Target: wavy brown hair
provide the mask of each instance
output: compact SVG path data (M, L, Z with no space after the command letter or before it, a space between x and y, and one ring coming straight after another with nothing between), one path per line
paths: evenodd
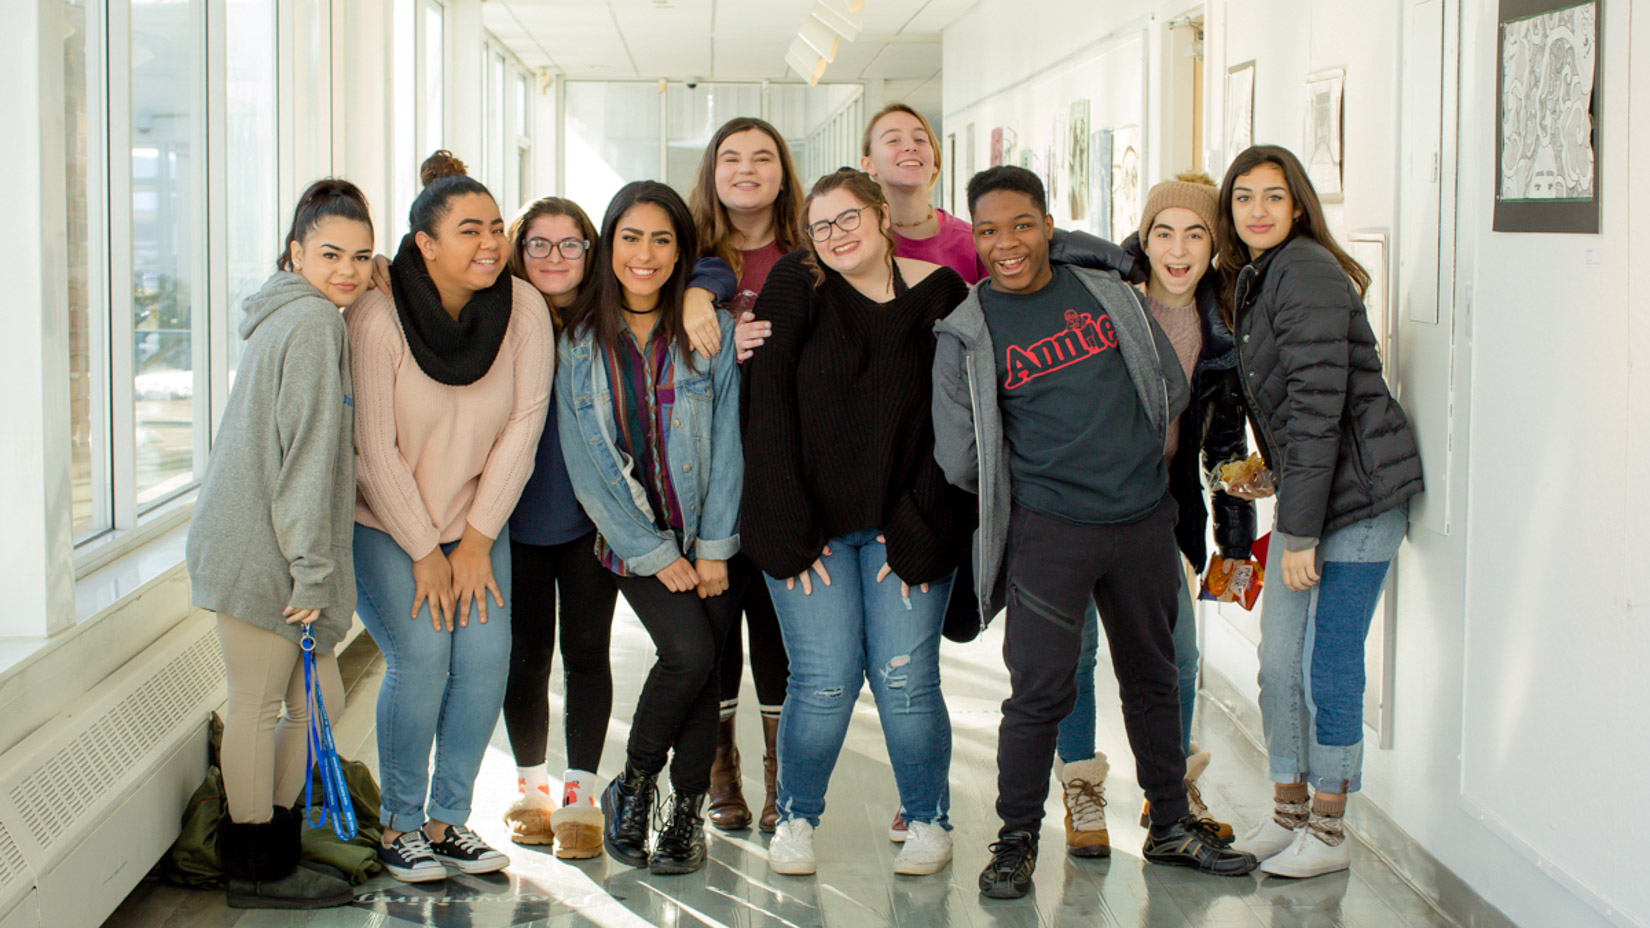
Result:
M1325 219L1319 198L1307 174L1295 155L1282 146L1256 145L1239 154L1227 171L1218 195L1218 220L1215 268L1220 276L1220 307L1228 325L1235 325L1235 291L1239 273L1252 259L1248 245L1239 237L1232 205L1233 189L1238 178L1265 164L1275 165L1283 174L1291 199L1302 215L1293 220L1290 234L1308 237L1328 250L1356 286L1361 300L1366 295L1370 280L1370 274L1336 243Z
M842 167L833 173L820 178L811 189L803 203L802 218L798 227L807 249L803 262L810 271L816 287L823 285L826 279L818 254L818 244L806 233L809 211L814 200L838 189L846 190L873 213L873 217L862 217L862 228L865 221L875 222L877 229L887 246L885 262L891 271L897 244L883 221L886 215L887 203L880 186L867 174L851 167Z
M558 197L545 197L531 203L513 219L508 228L509 252L507 262L510 272L519 279L528 280L525 262L526 233L535 221L542 217L563 216L571 218L579 228L581 236L591 243L591 250L587 250L584 256L586 274L590 269L590 259L598 239L597 230L585 211L573 201ZM560 313L545 294L545 299L554 325L559 330L561 323Z
M733 134L758 129L773 141L782 170L781 185L773 205L772 230L781 253L788 253L801 245L798 223L802 214L802 183L794 165L793 157L782 135L769 123L756 117L737 117L724 124L714 135L704 151L690 199L691 208L702 256L721 258L738 275L742 270L742 252L731 243L735 229L716 191L716 170L720 147Z
M891 102L882 107L867 123L862 136L861 153L863 157L869 157L873 138L873 131L878 121L884 117L893 113L906 113L916 118L928 138L933 157L934 170L928 185L931 190L940 176L943 164L940 144L930 123L925 116L909 105L902 102Z
M608 206L587 270L578 298L567 310L564 333L575 338L588 330L593 332L598 345L608 350L616 349L625 323L621 316L626 292L613 271L613 242L620 221L631 208L643 203L657 206L667 214L676 238L677 259L659 293L660 308L656 331L665 339L667 347L687 346L688 342L683 318L684 298L697 246L695 227L689 209L678 193L668 185L652 180L631 182L620 189ZM695 364L694 352L685 351L689 364Z

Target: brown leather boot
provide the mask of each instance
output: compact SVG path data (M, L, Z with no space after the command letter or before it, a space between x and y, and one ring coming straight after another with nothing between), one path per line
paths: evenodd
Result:
M712 766L707 817L713 826L724 831L748 829L752 820L752 814L742 793L739 753L735 741L735 719L727 718L719 722L717 744Z
M764 764L765 798L759 821L759 828L764 833L773 834L778 823L776 784L777 764L776 740L779 720L763 714L761 718L765 742Z

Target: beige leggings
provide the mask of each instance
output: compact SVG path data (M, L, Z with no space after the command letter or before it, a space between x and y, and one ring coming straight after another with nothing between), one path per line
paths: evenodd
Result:
M300 646L280 635L226 615L218 615L218 628L227 671L228 699L220 761L230 819L241 824L269 823L274 805L289 807L297 802L309 772L305 768L308 721ZM315 657L321 693L329 720L339 719L344 707L344 689L334 653L319 654Z

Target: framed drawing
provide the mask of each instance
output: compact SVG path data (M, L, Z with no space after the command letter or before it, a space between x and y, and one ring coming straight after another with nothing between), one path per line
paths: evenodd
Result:
M1602 0L1501 0L1498 27L1495 197L1493 230L1507 232L1598 233L1600 220L1599 153L1602 147L1598 18Z
M1253 144L1253 118L1255 62L1251 60L1228 68L1225 90L1225 112L1224 131L1226 163L1230 164L1235 157Z
M989 160L988 166L998 166L1004 163L1004 127L997 127L992 129L990 136Z
M1366 683L1363 713L1365 724L1377 734L1375 740L1384 750L1393 747L1392 715L1394 708L1397 602L1395 590L1397 567L1395 562L1389 569L1382 597L1378 602L1365 647ZM1370 275L1370 283L1364 302L1389 388L1397 392L1393 381L1397 374L1392 348L1396 345L1396 319L1391 310L1388 297L1389 265L1388 232L1384 229L1354 230L1347 235L1347 251Z
M1089 153L1090 165L1090 177L1089 182L1091 201L1089 225L1092 232L1102 237L1109 237L1111 233L1110 211L1111 207L1111 156L1113 135L1111 129L1099 129L1091 134Z
M1126 126L1114 129L1112 148L1112 191L1110 239L1114 242L1121 242L1138 227L1142 203L1141 178L1141 130L1139 126Z
M1072 222L1076 223L1085 219L1089 202L1090 160L1089 114L1090 102L1086 97L1072 101L1070 106L1069 131L1066 163L1068 178L1066 187L1068 204L1068 213Z
M1321 199L1330 202L1343 200L1342 165L1343 150L1342 103L1344 84L1344 69L1332 69L1309 75L1305 80L1307 92L1306 120L1303 149L1305 166L1308 176Z
M962 173L958 168L956 148L956 133L951 133L946 137L945 164L950 182L948 186L950 194L944 207L954 214L958 212L957 205L959 201L957 195L959 182L966 182L961 180Z

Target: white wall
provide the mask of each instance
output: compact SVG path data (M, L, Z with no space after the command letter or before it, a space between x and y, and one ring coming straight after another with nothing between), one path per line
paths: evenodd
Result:
M1650 883L1634 874L1639 831L1650 818L1638 787L1650 758L1644 737L1642 668L1650 663L1650 573L1637 565L1650 538L1650 484L1639 471L1650 456L1650 372L1630 362L1650 350L1650 272L1630 247L1650 235L1650 180L1627 176L1631 150L1646 150L1650 111L1645 94L1629 95L1632 54L1650 63L1650 16L1633 20L1628 2L1607 3L1602 32L1604 232L1596 236L1492 233L1496 0L1410 0L1388 5L1329 0L1228 0L1209 9L1205 67L1206 165L1217 178L1232 154L1220 151L1226 66L1255 60L1255 140L1302 148L1305 75L1324 68L1345 67L1345 202L1327 208L1336 233L1371 227L1389 229L1400 330L1394 357L1400 396L1416 424L1427 466L1429 495L1412 510L1410 537L1399 558L1392 750L1366 746L1364 796L1473 889L1520 925L1650 925ZM991 98L1078 67L1083 57L1144 32L1144 74L1161 73L1161 21L1184 11L1177 6L1042 0L986 0L946 31L944 99L948 122L986 109ZM1253 627L1211 615L1205 624L1207 666L1254 697ZM1402 110L1440 57L1445 96L1440 182L1432 182L1426 112ZM1430 278L1395 266L1403 247L1442 266L1436 324L1411 321L1434 295ZM1123 107L1136 105L1136 90L1089 86L1087 95ZM1443 239L1424 208L1442 202ZM1445 31L1426 43L1428 16ZM1147 125L1148 164L1158 136Z

